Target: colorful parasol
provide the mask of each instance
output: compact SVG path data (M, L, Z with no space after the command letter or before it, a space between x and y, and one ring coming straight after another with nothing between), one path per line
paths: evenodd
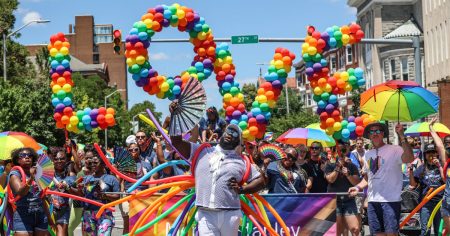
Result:
M425 117L438 111L439 98L431 92L422 87L416 83L411 81L406 81L392 80L373 87L361 94L361 99L360 104L361 110L373 116L377 120L406 121L414 121Z
M45 189L49 186L53 179L54 175L54 166L52 160L46 155L40 155L36 165L36 172L35 179L41 189Z
M405 135L410 136L416 136L414 137L421 136L431 136L431 134L429 128L429 122L423 122L421 123L417 123L408 128L405 132ZM433 127L437 134L442 138L446 137L444 136L450 135L450 131L444 124L438 123L434 123Z
M266 144L258 148L258 150L264 157L268 157L273 161L277 161L287 157L286 153L279 147L273 144Z
M335 140L331 138L323 131L311 128L295 128L286 132L279 137L276 141L282 143L294 145L303 144L309 146L314 142L320 142L323 147L330 147L336 145Z
M7 136L12 137L20 141L24 146L24 147L28 147L32 148L36 151L40 150L42 148L39 144L39 143L35 141L35 139L25 133L21 132L8 131L0 133L0 136Z

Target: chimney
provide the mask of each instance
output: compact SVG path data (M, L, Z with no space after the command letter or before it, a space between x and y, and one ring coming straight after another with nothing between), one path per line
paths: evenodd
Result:
M69 34L73 33L72 32L72 24L69 24Z

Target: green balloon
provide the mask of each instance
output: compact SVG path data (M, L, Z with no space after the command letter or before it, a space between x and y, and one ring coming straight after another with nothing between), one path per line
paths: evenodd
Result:
M315 102L319 102L321 100L321 96L319 95L313 95L313 99Z
M349 68L347 71L347 73L351 76L355 75L354 74L354 70L355 72L354 68Z
M189 33L190 37L193 38L197 38L198 33L194 30L191 30Z
M259 102L258 101L254 101L252 104L252 108L259 108L260 106Z
M142 66L142 67L147 69L151 69L151 65L150 65L149 61L145 61L143 65Z
M69 97L72 101L73 99L73 93L69 92L71 93L66 93L66 97Z
M146 31L148 35L148 37L153 37L155 33L152 29L147 29L147 31Z
M303 54L303 60L306 62L310 62L312 60L311 56L307 53Z
M247 127L247 122L243 121L240 121L238 125L242 130L245 130Z
M320 96L322 100L327 101L328 101L328 100L330 96L330 94L326 92L325 92L320 95Z
M228 54L226 50L219 50L218 54L219 58L223 58L227 56L227 54Z
M237 95L239 92L239 88L235 87L231 87L230 92L233 96Z
M70 63L71 59L70 55L66 55L65 57L64 55L64 59L68 60Z
M341 48L343 45L342 41L341 40L337 40L337 45L336 46L337 48Z
M342 135L340 131L339 132L335 132L333 133L333 137L338 140L340 140L342 137Z
M84 117L84 112L80 110L76 112L76 114L79 120L82 120L83 115Z
M353 86L357 84L357 78L356 77L352 75L352 76L349 77L349 83Z
M334 34L334 38L337 40L341 40L342 36L342 32L338 31L335 31Z
M287 73L286 73L285 69L281 69L277 70L277 73L279 77L287 77Z
M277 70L274 65L270 65L268 68L268 73L270 73L275 72L276 74Z
M177 8L174 6L170 6L169 5L168 10L170 10L172 14L176 14L177 12Z
M81 131L85 129L85 126L83 122L79 122L77 125L78 129Z
M190 66L187 71L188 71L189 74L196 74L197 72L196 68L194 66Z
M66 92L65 91L61 89L61 90L57 92L57 95L58 99L63 100L66 96Z
M206 77L204 73L200 72L198 74L197 72L197 77L200 82L203 82L201 81L205 80Z
M61 61L64 60L64 55L60 54L62 53L58 53L55 55L55 59L59 62L63 62Z
M178 21L179 20L177 15L172 15L170 19L170 23L173 24L177 23Z
M206 33L208 32L210 28L209 25L205 24L203 24L202 27L202 31Z
M140 72L141 68L138 64L133 64L135 65L132 65L131 69L131 73L134 74L136 74Z
M174 85L174 80L172 79L167 79L167 81L166 81L169 85L170 89L172 89Z
M147 28L146 24L141 21L139 21L137 27L138 31L141 32L146 32Z
M340 31L340 27L336 25L332 26L333 31Z
M341 121L341 123L342 129L347 128L348 122L347 120L345 120Z
M320 62L322 58L322 56L318 53L316 54L312 57L312 60L315 62Z
M269 111L270 108L268 104L267 103L263 103L259 105L261 106L260 107L261 111L265 112Z
M55 93L54 95L52 92L51 98L53 99L57 97Z

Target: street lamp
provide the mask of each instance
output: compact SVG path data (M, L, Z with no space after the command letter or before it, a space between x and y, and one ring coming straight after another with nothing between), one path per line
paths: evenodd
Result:
M139 123L135 123L137 122L135 121L137 116L139 116L141 114L146 114L146 112L139 112L139 113L133 116L132 118L133 130L135 134L139 129ZM137 124L137 129L134 129L136 124Z
M127 90L124 89L118 89L113 92L104 97L104 105L105 109L107 105L107 99L113 95L118 92L125 91ZM109 128L105 128L105 149L107 149L107 129Z
M47 23L51 21L49 20L32 20L11 33L10 34L6 34L6 30L3 34L3 74L4 80L6 83L7 77L7 73L6 56L6 51L7 53L6 46L6 39L15 34L24 28L28 26L33 23Z

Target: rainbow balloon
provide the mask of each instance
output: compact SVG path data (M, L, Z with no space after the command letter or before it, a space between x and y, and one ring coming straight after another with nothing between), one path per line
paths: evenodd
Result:
M47 47L50 55L50 67L51 65L50 76L52 80L50 86L52 89L52 103L54 107L54 119L58 128L77 133L84 130L91 131L95 128L105 129L109 126L115 126L115 121L114 116L116 111L112 108L105 108L103 107L92 109L88 107L83 110L74 111L72 88L74 84L71 78L72 71L70 68L70 62L71 58L69 54L70 44L63 33L58 33L50 37L50 42Z
M287 154L279 147L273 144L266 144L258 148L258 150L264 157L268 157L275 161L277 161L287 157Z

